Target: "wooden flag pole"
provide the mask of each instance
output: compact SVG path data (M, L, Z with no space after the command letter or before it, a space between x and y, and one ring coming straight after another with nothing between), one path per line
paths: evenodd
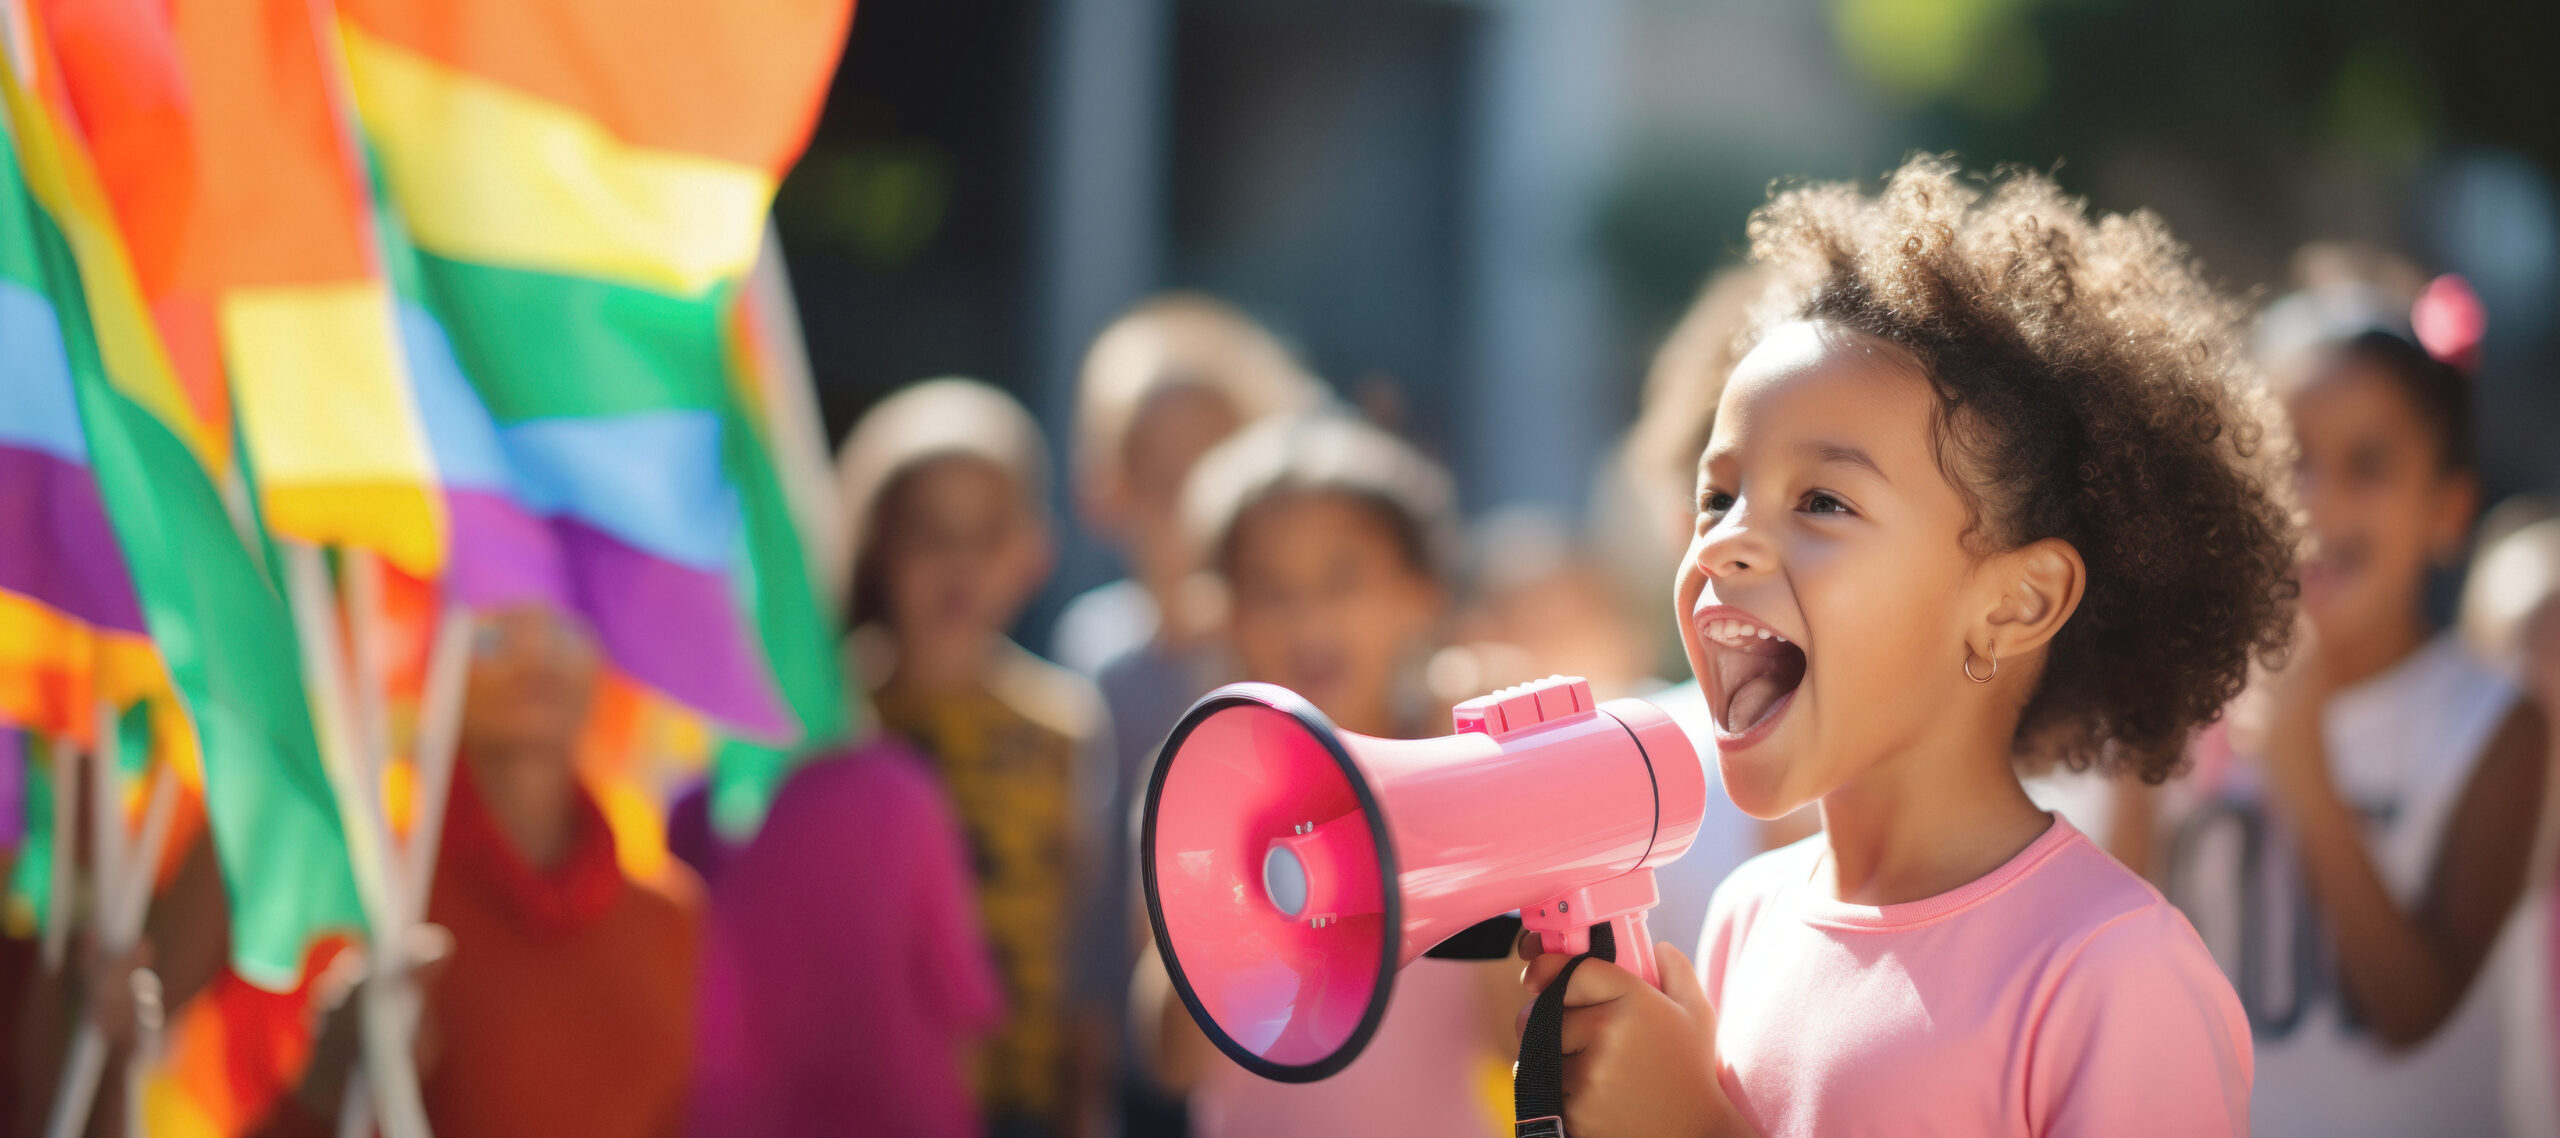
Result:
M158 881L159 868L167 850L180 796L179 778L166 758L154 772L144 817L127 864L126 879L105 922L111 951L119 956L139 942ZM136 1138L143 1134L140 1108L144 1061L153 1053L158 1024L140 1024L134 1054L124 1072L127 1131Z
M94 741L87 766L88 843L91 855L91 923L94 930L109 908L112 892L122 886L119 872L124 834L116 776L119 725L113 705L100 701L94 719ZM63 1068L46 1130L47 1138L76 1138L85 1130L98 1082L102 1076L106 1057L105 1038L84 1008ZM58 819L73 811L57 812Z
M468 608L449 602L443 611L430 655L421 701L414 757L417 768L415 807L408 847L409 876L408 893L414 920L424 921L432 886L457 752L475 621Z
M379 557L370 550L350 547L341 551L341 570L346 604L352 704L360 745L358 755L367 790L374 801L381 801L391 752L380 616L382 605L382 569ZM397 844L386 845L390 869L396 874L399 860Z
M142 825L128 846L120 800L115 785L114 708L100 705L100 746L93 751L93 776L97 781L95 800L109 803L105 811L93 811L98 865L107 867L96 872L94 920L103 956L112 963L138 943L176 812L179 788L175 770L165 760L154 773ZM103 1074L108 1051L103 1029L94 1015L84 1015L75 1033L46 1131L50 1138L75 1138L85 1130ZM140 1071L128 1066L124 1096L131 1104ZM128 1112L128 1130L139 1134L140 1119ZM107 982L108 978L92 976L92 982Z
M337 608L321 549L305 542L283 542L288 592L322 755L346 831L351 865L372 936L373 981L400 969L406 907L391 872L390 834L379 794L366 795L359 727L347 681L353 675L337 634ZM412 1051L397 1024L389 1022L380 983L367 982L361 992L360 1041L367 1081L380 1101L385 1138L426 1138L431 1133L426 1123Z
M430 650L412 755L414 769L412 817L407 841L397 848L392 871L404 878L407 928L416 928L426 916L457 748L473 631L472 616L464 606L448 603L443 609ZM403 973L387 986L389 1015L403 1039L414 1040L424 1000L412 978ZM361 1069L351 1077L338 1122L341 1138L360 1138L374 1109L370 1087ZM368 610L359 606L354 617L360 643L367 638Z
M90 844L92 853L91 920L93 927L101 926L124 879L123 870L126 839L125 813L118 779L121 745L121 723L115 708L103 699L95 708L95 743L92 747L88 803L90 810Z

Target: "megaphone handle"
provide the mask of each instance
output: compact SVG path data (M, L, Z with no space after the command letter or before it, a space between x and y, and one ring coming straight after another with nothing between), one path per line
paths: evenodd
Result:
M1648 910L1637 910L1614 918L1610 922L1617 951L1619 965L1635 973L1649 985L1660 988L1661 982L1653 940L1649 931Z
M1649 910L1638 909L1607 920L1616 948L1615 963L1634 972L1650 985L1660 988L1661 982L1648 919ZM1544 952L1572 956L1590 951L1590 925L1568 930L1541 930L1541 942Z

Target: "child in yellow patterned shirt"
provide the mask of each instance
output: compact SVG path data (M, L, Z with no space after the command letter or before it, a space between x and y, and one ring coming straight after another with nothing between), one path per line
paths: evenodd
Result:
M1074 968L1076 944L1092 933L1087 904L1101 836L1088 833L1094 795L1107 793L1109 730L1101 702L1089 682L1016 646L1004 633L1049 573L1053 550L1044 506L1048 457L1037 427L1013 398L976 381L943 378L904 389L867 414L847 443L840 467L856 545L850 605L853 663L885 730L908 739L931 758L961 818L974 862L981 916L1008 997L1006 1024L976 1058L974 1076L993 1135L1071 1135L1094 1109L1100 1072L1090 1041L1103 1014Z

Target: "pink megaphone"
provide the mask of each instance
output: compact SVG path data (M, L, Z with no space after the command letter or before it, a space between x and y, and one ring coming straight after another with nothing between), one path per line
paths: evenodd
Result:
M1173 986L1208 1036L1237 1063L1265 1078L1299 1083L1324 1078L1352 1062L1378 1028L1397 971L1456 933L1516 909L1552 952L1586 952L1592 925L1609 924L1620 964L1659 984L1645 913L1658 901L1651 868L1677 858L1693 841L1704 813L1705 776L1688 736L1659 708L1636 698L1596 706L1584 679L1554 677L1471 700L1455 708L1455 734L1427 740L1385 740L1339 730L1304 697L1268 683L1223 686L1197 702L1168 735L1146 793L1140 862L1151 923Z

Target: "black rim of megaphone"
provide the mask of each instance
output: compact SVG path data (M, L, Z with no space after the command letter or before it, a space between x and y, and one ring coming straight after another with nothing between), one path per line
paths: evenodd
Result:
M1160 955L1172 984L1194 1019L1222 1052L1255 1075L1279 1082L1302 1083L1323 1079L1342 1070L1362 1052L1381 1023L1395 975L1402 930L1399 872L1382 812L1366 780L1340 742L1337 728L1322 712L1299 694L1271 684L1244 683L1222 686L1195 703L1169 734L1159 753L1146 795L1140 858L1149 917ZM1239 706L1266 707L1292 716L1327 749L1352 788L1368 824L1382 876L1382 922L1377 979L1358 1026L1340 1047L1312 1064L1282 1064L1253 1053L1230 1037L1204 1008L1173 952L1159 895L1156 868L1157 808L1173 756L1191 731L1218 711Z

